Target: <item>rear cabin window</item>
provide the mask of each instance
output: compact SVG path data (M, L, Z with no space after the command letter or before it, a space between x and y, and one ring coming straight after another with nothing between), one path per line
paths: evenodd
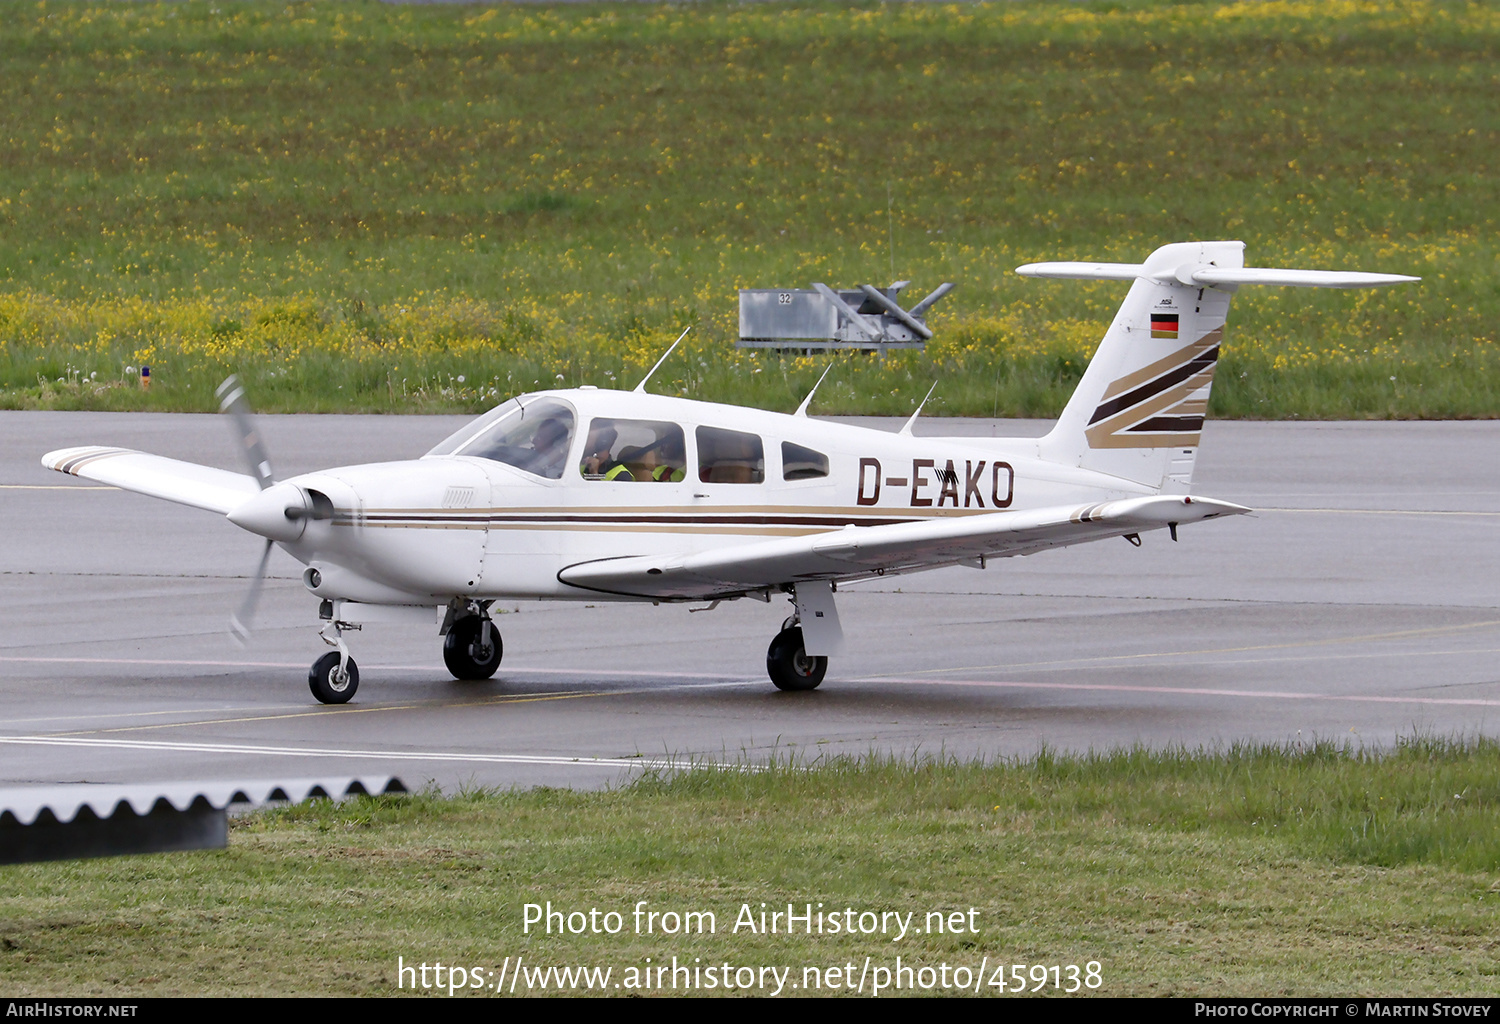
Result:
M765 462L762 439L758 435L719 428L698 427L695 434L698 448L699 480L705 483L760 483L764 481Z
M805 447L788 442L782 442L783 480L790 481L828 477L829 472L829 461L827 456Z
M684 480L686 468L684 433L679 425L667 422L596 418L591 421L579 470L586 479L619 482L677 482Z

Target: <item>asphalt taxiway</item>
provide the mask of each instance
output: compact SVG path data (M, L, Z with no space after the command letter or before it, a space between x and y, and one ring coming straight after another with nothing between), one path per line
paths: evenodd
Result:
M813 694L779 694L764 677L764 649L787 612L782 603L734 602L701 614L683 606L510 603L499 617L506 657L495 681L458 684L446 673L433 627L371 627L349 638L363 678L354 704L324 708L306 690L306 667L325 650L296 562L277 551L250 648L240 651L225 631L258 560L261 542L214 516L48 472L37 461L44 451L80 443L121 445L238 470L227 425L214 416L0 412L0 785L397 774L413 785L608 785L660 760L740 763L837 753L1028 755L1038 750L1328 739L1385 745L1415 734L1500 736L1500 422L1372 423L1208 423L1193 492L1253 506L1258 514L1183 528L1180 543L1149 533L1138 550L1120 540L841 589L838 601L851 648ZM260 420L279 474L420 454L462 421L451 417L266 416ZM930 421L918 433L1039 434L1035 421Z

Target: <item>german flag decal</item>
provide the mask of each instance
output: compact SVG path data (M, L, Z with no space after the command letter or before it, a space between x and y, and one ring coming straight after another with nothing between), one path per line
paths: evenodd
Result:
M1174 313L1151 313L1151 338L1178 339L1179 315Z

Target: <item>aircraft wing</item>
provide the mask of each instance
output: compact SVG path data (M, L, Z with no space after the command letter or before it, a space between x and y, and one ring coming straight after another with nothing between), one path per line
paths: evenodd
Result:
M762 542L682 556L629 556L579 563L561 570L557 578L568 585L600 592L663 599L703 599L732 596L809 580L847 581L1017 555L1252 511L1236 504L1188 496L1151 496L1076 506L1060 506L1027 511L1008 511L869 527L852 527L813 535Z
M44 467L170 501L224 514L260 492L260 485L250 476L121 448L85 446L52 451L41 458Z

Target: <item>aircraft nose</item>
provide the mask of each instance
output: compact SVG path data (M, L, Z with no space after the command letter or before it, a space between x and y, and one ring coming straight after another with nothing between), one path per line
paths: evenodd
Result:
M308 506L306 493L297 487L286 483L278 483L248 499L226 514L229 521L250 532L274 541L290 542L300 537L306 528Z

